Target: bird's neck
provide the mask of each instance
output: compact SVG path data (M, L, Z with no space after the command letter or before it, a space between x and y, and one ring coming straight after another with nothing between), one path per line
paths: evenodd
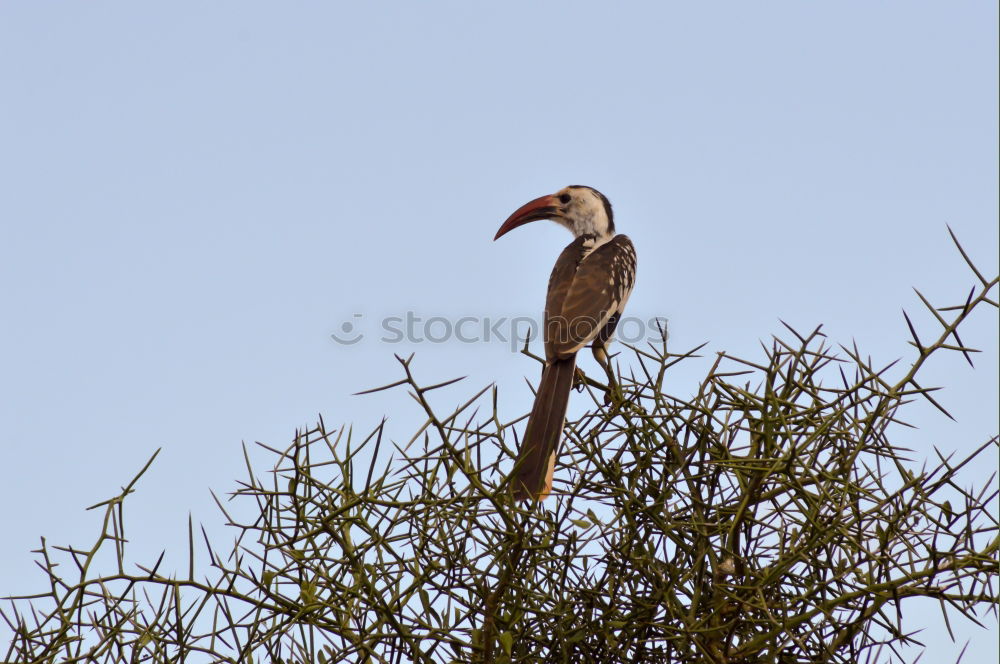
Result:
M584 251L584 255L587 255L599 247L608 242L614 237L615 232L608 232L603 234L589 233L582 233L577 236L577 239L582 241L582 248Z
M605 243L615 235L614 226L610 219L595 211L590 211L589 213L583 212L575 214L572 221L563 222L566 227L572 232L575 237L592 236L601 244Z

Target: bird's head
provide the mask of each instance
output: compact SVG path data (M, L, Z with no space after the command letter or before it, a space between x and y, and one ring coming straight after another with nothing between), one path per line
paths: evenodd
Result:
M511 230L526 223L542 219L550 219L564 226L576 236L589 235L601 240L609 238L615 234L611 204L605 196L593 188L580 185L571 185L553 194L541 197L531 201L514 212L501 226L494 239L497 239Z

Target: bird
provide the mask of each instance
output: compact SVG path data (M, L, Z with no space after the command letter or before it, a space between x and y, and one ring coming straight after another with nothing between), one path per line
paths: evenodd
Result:
M554 470L570 395L574 382L577 352L589 344L595 357L609 375L609 390L613 377L606 349L630 297L636 278L636 252L628 236L616 234L612 206L606 196L590 186L570 185L553 194L536 198L517 209L501 226L494 237L494 241L515 228L536 220L551 220L565 227L574 235L574 239L560 254L552 270L548 285L543 328L545 359L541 378L513 469L508 479L515 500L544 500L552 491Z

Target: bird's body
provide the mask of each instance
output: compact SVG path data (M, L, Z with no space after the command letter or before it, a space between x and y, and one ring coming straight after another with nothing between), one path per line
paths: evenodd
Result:
M545 365L512 475L512 488L516 499L543 499L551 492L554 467L575 372L576 354L587 345L591 345L595 356L610 373L605 348L614 332L634 285L637 255L627 236L615 234L611 205L604 196L590 187L570 186L555 194L534 200L516 211L498 231L496 238L518 226L537 219L551 219L567 227L577 237L561 253L550 276L544 317Z

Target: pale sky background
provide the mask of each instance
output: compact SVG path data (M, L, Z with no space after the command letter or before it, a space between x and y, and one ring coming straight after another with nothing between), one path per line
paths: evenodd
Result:
M368 429L385 413L401 439L418 425L418 412L402 393L355 398L351 393L399 378L393 353L416 352L415 370L429 382L469 374L468 381L436 397L446 407L495 380L508 418L527 410L537 366L500 343L380 344L378 320L385 315L539 315L549 268L570 236L553 224L536 224L492 243L498 224L521 203L569 184L591 184L611 197L618 225L638 246L639 276L629 313L669 317L674 351L708 341L708 357L673 373L671 391L689 395L716 350L759 359L759 342L782 330L779 318L805 330L823 322L832 343L857 343L880 363L911 356L900 308L920 312L913 285L942 305L962 299L974 281L947 237L949 223L987 274L996 274L998 260L997 3L986 2L469 3L49 2L3 0L0 7L0 430L4 535L0 549L0 594L35 592L45 586L29 552L40 540L90 546L101 516L82 509L116 493L158 446L164 449L128 506L132 561L150 563L164 547L179 565L189 512L223 543L231 540L208 492L229 493L243 473L241 440L281 446L318 416ZM924 382L947 386L939 398L958 419L957 425L919 404L909 411L919 429L900 442L925 457L933 445L961 454L997 432L997 316L985 310L966 327L964 341L985 350L972 370L958 356L934 363ZM959 648L948 640L935 605L925 617L928 662L952 661ZM996 661L996 620L988 633L955 624L960 639L974 638L965 662ZM369 336L349 348L330 340L345 320ZM996 468L975 468L981 482Z

